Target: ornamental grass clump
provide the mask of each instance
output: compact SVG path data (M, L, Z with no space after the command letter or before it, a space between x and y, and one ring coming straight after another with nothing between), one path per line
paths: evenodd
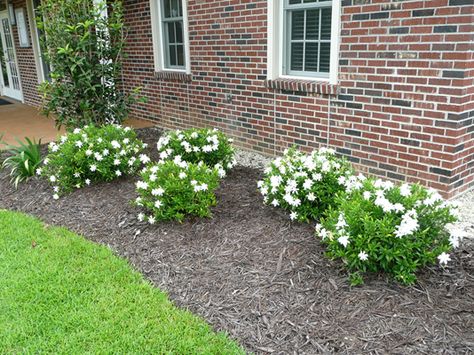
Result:
M265 171L265 176L263 180L259 181L258 186L266 204L282 208L289 211L291 220L306 221L319 219L324 211L329 207L334 205L334 195L345 189L342 180L354 173L350 164L345 159L337 157L332 149L322 148L309 154L305 154L295 149L295 147L285 151L284 156L275 159Z
M173 158L179 156L185 161L191 163L197 163L202 162L211 168L217 168L220 176L223 178L229 170L233 168L235 164L234 155L234 149L232 145L233 140L229 138L222 132L216 129L190 129L183 131L178 130L169 132L160 138L157 145L158 150L160 154L160 159L164 160Z
M156 163L152 163L142 170L141 180L136 183L137 192L139 196L135 201L135 205L143 208L148 212L138 214L138 219L153 224L158 221L165 220L174 220L183 221L186 215L191 215L202 217L207 217L211 216L210 207L216 205L216 197L214 193L219 184L218 168L210 168L203 163L189 163L183 160L179 155L172 159L162 160Z
M37 170L37 174L48 179L53 187L53 199L58 199L60 195L69 192L75 188L81 188L94 182L114 180L122 176L134 174L143 165L150 161L149 157L142 153L146 145L137 138L135 131L129 128L116 125L109 125L98 127L90 125L81 129L77 128L72 132L62 136L58 142L52 142L49 146L49 154L43 162L43 167Z
M444 267L450 260L449 252L458 246L463 233L457 231L448 232L449 224L456 221L456 208L442 198L437 191L417 185L405 184L398 186L388 181L351 177L345 181L346 192L336 198L336 207L328 212L326 217L316 227L316 233L327 246L329 257L342 259L350 274L351 283L355 285L363 283L363 274L370 272L384 272L394 276L396 280L403 284L413 284L416 280L416 271L423 266L438 262Z

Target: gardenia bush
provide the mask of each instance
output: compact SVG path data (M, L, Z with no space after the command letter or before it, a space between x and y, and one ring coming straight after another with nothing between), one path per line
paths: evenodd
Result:
M54 142L49 145L49 154L43 162L43 167L37 170L37 174L47 178L53 187L54 193L53 198L58 199L61 194L69 192L75 188L81 188L92 183L100 181L110 181L122 176L135 173L142 165L150 161L149 157L142 153L146 145L138 139L135 132L130 128L117 125L107 125L102 127L86 126L82 129L77 128L72 132L61 137L59 142Z
M292 148L284 152L284 156L275 159L265 171L265 176L263 180L258 182L258 186L266 204L282 208L289 211L291 220L307 221L319 219L323 212L328 208L334 205L334 196L345 188L343 183L346 177L350 176L353 172L351 165L344 159L336 156L334 150L323 148L315 151L308 155Z
M363 282L363 274L367 272L385 272L394 276L396 280L404 284L413 284L416 279L415 273L420 267L438 262L445 266L450 260L449 251L458 246L462 236L460 232L448 232L448 224L456 221L456 209L444 200L436 191L416 185L404 184L396 187L392 182L361 178L353 177L345 180L346 193L340 194L336 200L336 208L328 212L327 216L316 227L316 233L327 246L329 257L342 259L350 274L351 284L359 284Z
M191 129L183 131L178 130L169 132L160 138L157 145L158 150L160 154L160 159L164 160L168 159L172 159L178 155L182 160L191 163L199 163L201 161L211 168L217 168L220 177L225 177L227 171L233 168L235 164L234 155L234 150L232 146L232 139L230 139L222 132L215 129Z
M200 217L210 217L210 207L216 204L215 190L219 184L218 168L210 168L201 162L196 164L183 161L179 155L170 160L164 160L150 164L141 172L141 180L136 183L137 191L140 196L136 199L135 204L146 209L148 214L140 213L137 218L141 221L145 220L151 224L161 220L175 220L182 221L186 215L194 215Z

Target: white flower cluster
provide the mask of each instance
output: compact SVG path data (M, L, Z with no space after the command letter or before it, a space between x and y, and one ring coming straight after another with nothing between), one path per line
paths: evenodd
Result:
M193 162L203 161L207 163L206 155L209 156L213 154L217 154L224 144L229 147L229 155L220 161L215 161L213 165L219 171L219 175L222 179L226 176L226 172L234 167L236 162L233 156L234 152L230 144L234 141L226 137L215 128L211 130L209 129L182 131L178 130L169 132L158 139L157 148L160 154L160 159L164 160L177 155L187 156L186 160Z
M147 216L143 213L139 213L137 217L139 221L147 220L150 224L154 224L157 220L156 215L157 210L162 210L168 208L169 204L173 202L175 192L168 191L159 183L170 183L173 177L177 177L182 189L190 189L197 194L208 191L210 186L205 182L199 181L197 175L212 174L212 170L206 166L201 162L197 164L198 172L192 170L196 165L184 161L181 156L176 156L171 160L161 160L142 169L142 180L136 181L136 187L138 192L141 196L135 200L136 205L151 208L153 213ZM167 169L169 169L166 175L157 176L162 173Z
M49 147L49 155L43 162L44 166L36 171L37 175L45 176L53 185L53 198L58 200L60 192L68 189L70 184L75 188L80 188L91 184L91 180L110 180L113 176L117 177L131 173L137 168L139 163L145 164L151 160L146 154L140 154L147 145L137 140L129 138L131 128L116 125L103 128L97 128L89 125L82 128L77 128L70 134L61 136L58 142L50 142ZM101 129L113 131L115 137L122 137L109 141L101 134Z
M372 210L381 209L384 214L392 216L394 221L399 220L399 223L393 226L393 237L402 238L411 236L420 231L420 215L425 215L433 213L449 207L449 212L452 217L456 217L457 211L456 207L448 202L444 201L441 195L435 189L428 189L426 194L418 195L414 195L414 185L405 183L397 187L393 182L379 179L375 180L368 180L362 175L357 176L343 177L340 178L340 183L345 185L348 193L346 198L355 198L350 193L357 192L366 203L372 203ZM350 234L346 230L347 224L345 216L341 213L331 229L327 230L320 223L316 227L316 234L323 240L329 237L330 239L337 238L338 242L346 248L351 242ZM452 230L449 239L452 248L456 248L463 237L463 233L458 230ZM448 254L444 253L438 257L441 264L445 265L450 259ZM365 251L361 251L359 255L360 260L368 260L368 255ZM417 196L427 196L422 198Z
M303 204L311 206L317 198L317 191L324 189L325 179L329 175L338 177L336 184L343 186L350 179L346 177L347 171L347 167L336 158L334 150L325 148L321 148L308 155L294 149L285 150L283 157L276 158L265 171L265 176L264 180L258 182L258 187L264 199L264 202L273 206L284 206L290 210L290 219L295 220L301 217L306 218L309 217L301 213L300 208Z

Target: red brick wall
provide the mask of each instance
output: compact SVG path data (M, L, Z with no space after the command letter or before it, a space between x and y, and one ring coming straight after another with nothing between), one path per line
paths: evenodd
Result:
M296 143L305 150L327 144L349 158L363 171L396 180L419 181L452 195L473 185L474 173L474 97L473 36L474 5L471 0L386 1L378 0L342 0L342 13L338 95L330 95L265 88L267 45L267 0L188 1L192 82L183 82L156 78L154 74L149 0L125 0L127 24L129 28L127 53L124 69L125 88L142 86L149 103L137 105L132 112L135 116L155 120L164 127L218 126L235 138L242 147L274 155L286 147Z
M23 8L30 38L30 46L24 48L20 47L18 35L18 29L16 25L12 26L14 37L18 64L20 73L24 102L26 104L38 107L40 105L41 99L38 93L37 86L38 88L38 79L36 71L35 59L33 51L31 33L29 25L29 21L26 4L26 0L13 0L14 9Z

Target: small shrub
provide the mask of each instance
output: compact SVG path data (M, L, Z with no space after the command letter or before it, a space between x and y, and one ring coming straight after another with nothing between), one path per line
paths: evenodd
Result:
M140 167L142 163L147 163L151 160L146 155L141 154L146 145L137 139L136 133L132 129L114 125L108 125L103 127L87 126L82 129L77 128L72 132L61 137L58 143L53 142L49 146L49 153L44 162L44 166L37 171L38 174L48 179L53 186L54 193L53 198L58 199L60 194L69 192L74 188L81 188L92 183L102 181L110 181L122 176L135 173Z
M460 232L450 235L447 228L448 223L456 222L455 211L435 190L429 190L418 185L405 184L397 186L388 181L360 178L346 181L347 194L340 194L336 200L336 208L332 209L316 228L316 233L328 247L328 256L342 259L351 276L352 284L363 283L362 275L367 272L385 272L394 276L396 280L404 284L413 284L416 280L415 273L419 268L438 261L443 265L450 260L448 252L459 244Z
M234 150L232 146L232 139L227 138L225 134L215 129L190 129L183 131L178 130L169 132L159 139L157 146L161 159L167 159L179 156L186 162L195 163L203 162L210 168L217 168L221 177L225 176L227 171L233 168L235 164L234 157Z
M137 191L139 196L135 202L135 205L143 207L151 213L147 216L142 213L138 215L139 220L147 220L151 225L160 220L175 220L182 221L186 215L194 215L200 217L210 217L210 207L216 205L216 198L214 192L219 183L218 169L212 169L201 163L196 164L183 161L180 156L176 156L173 160L163 160L153 164L149 164L142 172L141 176L142 180L137 182Z
M345 159L337 157L333 150L323 148L308 155L292 148L285 152L283 157L276 158L266 170L264 179L258 183L260 191L264 197L264 202L273 206L278 206L291 212L289 217L293 220L306 221L318 219L326 209L334 204L334 195L345 189L341 180L353 173L351 166Z
M17 189L18 184L27 180L34 175L38 166L40 166L42 160L41 155L41 140L38 142L25 137L25 142L18 140L18 146L7 145L7 148L9 156L2 162L2 169L5 168L10 169L11 181L14 185Z

